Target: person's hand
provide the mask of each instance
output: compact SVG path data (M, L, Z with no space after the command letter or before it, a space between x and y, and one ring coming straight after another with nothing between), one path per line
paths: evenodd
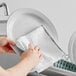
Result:
M11 48L11 44L13 46L15 46L15 42L14 42L6 37L0 37L0 53L15 53L15 51Z
M21 56L21 60L28 58L27 59L29 60L31 66L32 65L34 67L40 62L43 57L41 50L38 46L35 46L35 47L31 44L29 44L28 50L24 52Z
M34 47L32 44L29 44L29 48L24 52L22 53L21 57L21 61L16 65L11 68L8 69L7 71L8 71L10 75L9 74L9 76L13 75L11 76L27 76L28 73L36 66L37 66L43 57L42 52L41 54L41 49L37 46Z

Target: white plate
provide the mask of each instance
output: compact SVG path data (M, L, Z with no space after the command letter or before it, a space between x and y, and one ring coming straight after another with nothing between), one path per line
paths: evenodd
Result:
M17 39L22 36L29 33L30 32L36 28L42 25L46 26L45 27L48 31L50 35L50 37L51 35L53 39L57 42L58 40L58 36L55 28L51 22L46 16L39 12L33 9L29 9L25 8L27 9L23 8L25 9L20 9L15 11L9 18L7 24L7 36L12 40L16 42L16 38Z
M51 22L46 16L41 13L37 11L32 9L29 9L25 8L27 9L23 8L25 9L20 9L14 12L9 18L7 24L7 36L13 40L15 40L22 35L26 34L34 29L39 26L44 25L45 25L45 26L49 31L50 35L57 41L58 40L58 36L55 28Z

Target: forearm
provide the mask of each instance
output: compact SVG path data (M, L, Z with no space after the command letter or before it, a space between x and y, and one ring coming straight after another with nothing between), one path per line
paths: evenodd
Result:
M0 76L10 76L8 71L3 68L0 66Z
M24 59L19 63L15 66L7 70L10 72L11 74L12 72L12 76L24 76L28 74L32 68L32 66L29 59L25 58L27 59Z

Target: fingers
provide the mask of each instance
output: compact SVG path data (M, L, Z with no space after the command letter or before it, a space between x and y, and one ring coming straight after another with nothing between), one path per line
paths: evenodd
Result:
M39 53L39 58L42 59L43 57L41 50L40 48Z
M3 47L6 53L16 53L8 43L7 45L6 45Z
M28 49L33 50L34 50L34 46L30 43L28 46Z
M44 58L43 57L40 47L36 46L35 46L34 50L35 48L35 52L36 50L38 54L40 59Z
M36 45L34 49L39 51L41 49L37 46Z
M31 50L37 53L38 54L40 59L42 59L43 56L41 50L39 46L35 46L35 47L30 43L28 46L29 50Z
M2 46L6 45L8 41L7 41L6 37L0 37L0 46Z
M0 37L0 52L3 53L15 53L15 52L11 47L10 45L13 45L14 47L15 43L14 42L6 37Z
M4 49L0 47L0 53L5 53L5 50Z
M6 37L0 37L0 46L4 46L8 44L9 42L9 44L14 46L15 44L16 43Z
M11 39L7 38L8 43L11 45L15 46L16 45L14 41L10 40Z

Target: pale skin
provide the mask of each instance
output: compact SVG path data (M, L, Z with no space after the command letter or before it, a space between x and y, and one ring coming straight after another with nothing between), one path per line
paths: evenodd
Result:
M29 43L27 51L23 53L22 53L20 62L14 66L8 69L5 69L0 66L0 76L27 76L27 75L32 69L33 68L38 64L39 64L40 60L41 62L42 56L41 49L37 46L34 47L31 43L30 45ZM16 45L15 42L14 42L9 39L5 37L0 37L0 53L12 53L16 54L14 50L10 47L10 45L15 46Z

